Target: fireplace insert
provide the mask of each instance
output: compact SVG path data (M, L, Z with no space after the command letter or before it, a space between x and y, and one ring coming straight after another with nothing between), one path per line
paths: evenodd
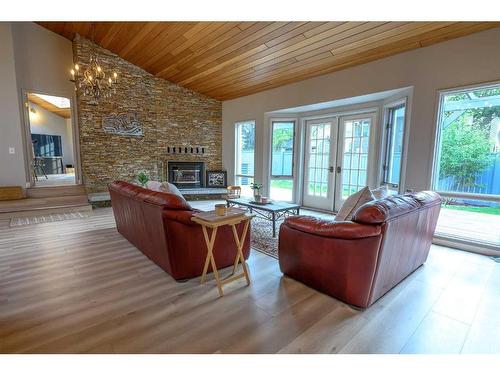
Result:
M205 186L204 179L204 174L205 174L203 162L186 162L168 161L168 176L167 180L171 183L175 185L180 189L195 188L201 188Z

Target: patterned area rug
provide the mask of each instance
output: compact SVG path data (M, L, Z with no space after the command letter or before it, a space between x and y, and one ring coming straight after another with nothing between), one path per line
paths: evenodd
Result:
M276 236L274 239L272 236L272 222L261 218L256 217L252 220L251 227L252 228L251 235L251 247L256 250L277 259L278 257L278 243L279 229L283 221L276 221Z
M10 227L22 226L53 222L63 221L77 219L88 218L91 213L86 211L73 211L75 212L70 212L49 214L30 217L11 218L10 223Z

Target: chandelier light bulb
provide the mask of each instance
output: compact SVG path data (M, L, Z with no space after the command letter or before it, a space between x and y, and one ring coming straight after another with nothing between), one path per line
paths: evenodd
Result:
M117 78L117 74L115 71L114 74L113 73L115 80Z
M101 72L101 68L99 65L97 68L98 73L99 72Z
M75 73L74 69L70 69L72 70L70 71L73 76L75 75Z
M77 64L75 64L75 70L78 71L79 71L79 65Z

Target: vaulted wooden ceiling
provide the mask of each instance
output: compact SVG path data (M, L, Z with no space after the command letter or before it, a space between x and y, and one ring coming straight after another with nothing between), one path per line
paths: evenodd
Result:
M96 22L94 26L95 42L132 63L155 75L196 91L221 100L232 99L371 61L377 59L491 28L500 26L500 22L280 22ZM38 22L43 26L71 40L78 33L87 38L92 38L92 22Z

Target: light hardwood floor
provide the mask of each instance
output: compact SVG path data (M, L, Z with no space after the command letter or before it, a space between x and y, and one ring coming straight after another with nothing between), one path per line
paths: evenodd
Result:
M485 257L433 245L428 262L365 312L359 311L282 275L276 260L253 250L248 261L253 285L247 287L244 280L227 285L224 298L219 298L213 280L201 286L198 278L179 284L149 260L117 233L111 208L96 209L90 218L12 228L5 219L0 220L0 353L346 353L500 353L500 265Z

